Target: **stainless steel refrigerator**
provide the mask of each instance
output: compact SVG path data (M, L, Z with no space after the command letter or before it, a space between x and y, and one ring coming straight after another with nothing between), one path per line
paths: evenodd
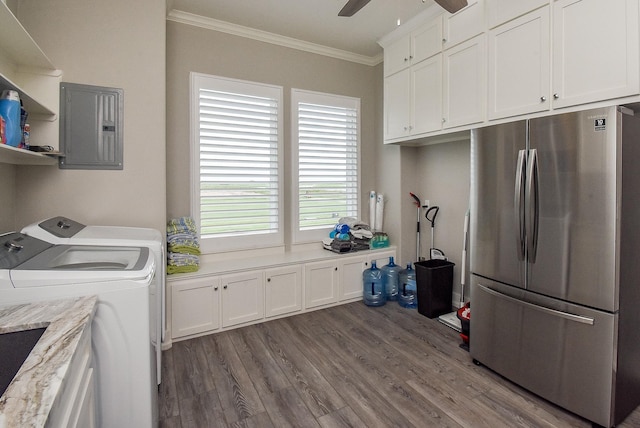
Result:
M597 424L608 426L621 422L640 402L640 117L627 107L609 107L487 127L471 131L471 233L470 237L471 309L470 351L472 358L525 388Z

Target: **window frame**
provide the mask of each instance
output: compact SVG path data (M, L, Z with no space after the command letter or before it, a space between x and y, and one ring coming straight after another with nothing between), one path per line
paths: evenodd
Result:
M288 194L291 198L290 223L292 244L300 244L318 242L328 237L333 227L321 228L310 230L300 230L300 224L298 215L299 209L299 153L298 134L299 130L298 123L298 103L300 102L348 108L353 108L357 111L356 118L356 146L357 154L356 158L357 178L356 204L358 212L358 217L362 215L361 199L362 179L361 164L362 160L361 145L361 102L360 98L292 88L291 93L291 166L291 189Z
M284 246L284 230L285 226L284 193L284 99L282 86L272 85L194 72L190 72L190 79L190 206L191 214L198 228L198 233L200 240L200 249L203 254L242 250ZM277 112L277 135L278 200L277 204L278 216L276 232L222 237L203 237L200 232L201 228L200 183L200 110L199 105L200 91L203 87L215 90L250 95L276 97L278 103Z

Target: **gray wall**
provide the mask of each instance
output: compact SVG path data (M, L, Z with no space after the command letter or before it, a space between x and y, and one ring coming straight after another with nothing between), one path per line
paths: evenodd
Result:
M189 75L191 71L283 86L284 90L284 125L286 161L285 166L285 195L289 195L291 170L290 157L290 104L291 88L310 90L361 98L362 164L362 213L367 216L368 192L376 187L376 148L380 143L378 126L381 98L381 66L373 67L301 51L189 25L167 21L167 212L170 218L190 214L189 147ZM288 219L290 211L290 201L288 196L285 200L285 208ZM290 236L289 225L285 224L285 235Z
M20 20L56 67L63 71L63 81L124 88L124 171L88 171L60 170L55 166L14 166L0 165L0 177L14 176L15 193L0 186L0 198L11 201L12 209L0 208L2 231L17 229L34 221L56 215L65 215L88 224L119 225L149 227L163 230L165 226L165 22L166 10L164 1L150 0L114 0L106 2L98 0L60 0L54 1L22 0L17 11Z

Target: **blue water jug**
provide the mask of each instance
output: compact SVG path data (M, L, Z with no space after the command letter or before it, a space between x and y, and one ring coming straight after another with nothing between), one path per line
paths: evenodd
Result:
M393 301L397 300L398 290L399 277L399 273L402 269L401 266L394 263L394 258L392 255L389 259L389 263L381 268L383 281L384 286L387 300L389 301Z
M20 144L22 137L22 131L20 125L20 120L21 108L18 94L16 91L4 90L0 99L0 116L2 116L5 121L5 126L6 144L11 146L16 147Z
M363 301L368 306L381 306L385 304L387 300L382 277L382 271L376 267L376 261L372 261L370 268L363 271Z
M417 308L417 291L416 274L414 269L412 269L412 264L408 263L406 268L399 273L399 279L398 302L402 307L412 309Z

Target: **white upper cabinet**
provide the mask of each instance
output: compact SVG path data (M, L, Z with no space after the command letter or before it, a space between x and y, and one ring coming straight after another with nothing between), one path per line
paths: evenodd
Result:
M538 8L549 4L549 0L485 0L487 4L487 16L488 26L490 29L495 27L508 21L523 15Z
M417 135L423 133L441 129L442 125L442 54L438 54L408 69L385 78L384 88L385 92L384 115L384 124L385 140L390 140Z
M488 119L495 119L546 110L550 109L550 40L549 7L547 6L491 30L488 34Z
M553 107L558 108L640 94L638 6L638 0L611 0L604 2L600 0L558 0L554 2L553 57Z
M469 5L455 14L444 13L440 15L442 31L440 50L435 40L438 33L438 19L424 17L423 23L412 22L407 29L399 28L379 42L385 48L384 133L385 144L410 141L414 144L427 144L448 140L430 138L468 129L497 120L584 107L589 104L605 102L624 104L640 102L640 0L469 0ZM392 62L400 39L405 41L402 65Z
M405 70L394 74L384 79L384 136L385 140L390 140L405 137L410 135L411 109L410 103L411 91L411 75L409 70Z
M443 29L442 16L439 16L418 29L413 31L411 35L413 55L413 64L418 63L440 52L442 48Z
M384 75L387 76L391 75L410 66L411 48L410 35L405 35L384 48Z
M411 128L412 134L420 134L441 129L442 125L442 54L438 54L422 62L411 69L411 87L412 91L410 100Z
M445 13L443 35L442 45L443 49L448 49L477 35L483 32L485 28L485 21L484 0L468 0L468 5L464 8L454 14Z
M444 81L443 106L443 129L482 122L485 118L486 104L486 60L485 35L483 34L444 52L443 61L443 77Z
M384 75L389 76L440 52L442 45L442 17L440 16L432 20L415 30L399 38L384 48Z

